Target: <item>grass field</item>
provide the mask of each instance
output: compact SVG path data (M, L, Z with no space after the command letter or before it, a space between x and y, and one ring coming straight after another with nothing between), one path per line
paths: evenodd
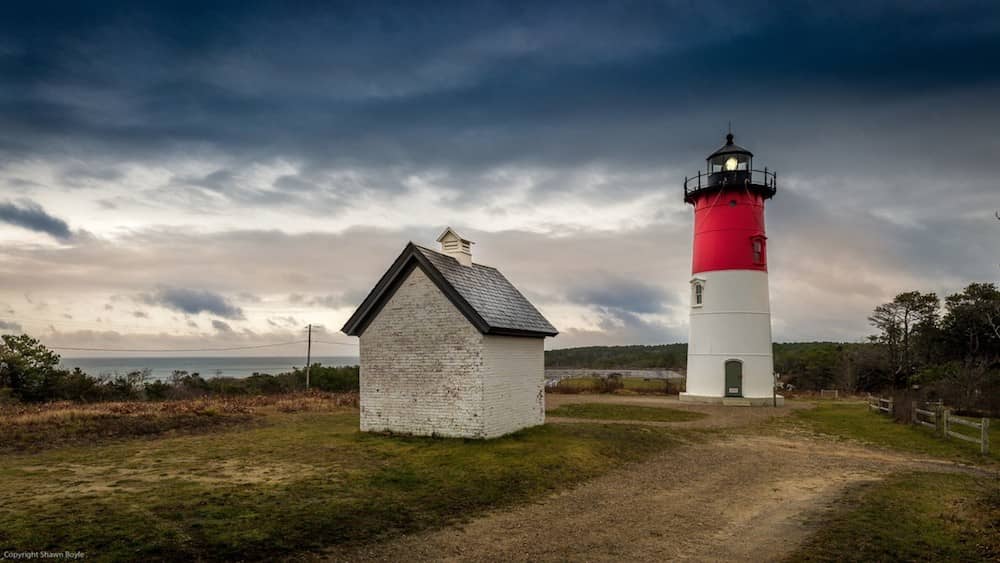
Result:
M547 411L547 416L609 420L657 421L672 422L695 420L706 417L701 413L672 409L664 407L653 407L592 403L580 403L563 405L555 409Z
M288 413L272 409L258 412L261 421L245 429L224 428L210 433L124 440L97 446L57 448L42 452L6 455L0 458L0 548L18 550L83 550L89 559L227 559L266 560L347 542L364 542L434 526L569 486L630 461L642 460L679 443L664 430L618 425L582 424L535 427L498 440L480 441L365 435L357 431L358 411L346 407Z
M844 403L821 401L813 409L797 411L797 419L812 431L841 438L856 440L867 444L930 456L973 462L995 461L1000 459L1000 422L991 421L990 436L991 452L987 459L980 455L978 445L954 439L945 440L935 435L931 429L918 426L893 423L890 417L874 413L863 403Z
M860 486L839 502L839 508L821 522L821 530L796 551L790 561L996 561L1000 556L1000 483L995 479L954 474L928 473L911 473L892 476L887 481Z
M142 401L82 403L64 402L0 406L0 454L39 451L60 447L99 444L117 440L173 434L214 431L226 426L246 427L259 422L258 411L263 408L286 412L321 409L340 406L358 406L358 393L334 393L312 392L258 396L222 397L201 398L177 401L150 402Z

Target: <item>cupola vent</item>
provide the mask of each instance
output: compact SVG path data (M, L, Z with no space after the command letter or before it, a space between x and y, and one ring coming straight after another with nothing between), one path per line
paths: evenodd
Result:
M454 231L451 227L447 227L445 231L437 239L441 246L441 252L456 259L461 264L465 266L471 266L472 262L471 251L472 242L463 238Z

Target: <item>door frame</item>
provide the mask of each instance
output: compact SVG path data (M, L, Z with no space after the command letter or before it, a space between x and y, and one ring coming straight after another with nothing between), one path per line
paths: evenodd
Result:
M730 398L730 397L737 398L743 398L743 379L744 372L743 367L744 363L743 360L735 358L731 358L724 361L724 376L723 385L724 389L723 397ZM739 393L735 395L729 393L728 376L728 365L731 363L735 363L739 365Z

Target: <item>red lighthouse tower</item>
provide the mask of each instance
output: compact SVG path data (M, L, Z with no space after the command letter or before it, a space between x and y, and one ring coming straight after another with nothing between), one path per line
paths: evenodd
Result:
M689 343L688 348L687 392L681 395L681 400L741 404L761 404L772 401L774 384L767 270L767 241L764 219L764 203L776 194L776 174L766 169L753 169L753 153L734 143L730 132L725 144L707 157L707 170L691 178L685 178L684 199L694 207L694 225Z

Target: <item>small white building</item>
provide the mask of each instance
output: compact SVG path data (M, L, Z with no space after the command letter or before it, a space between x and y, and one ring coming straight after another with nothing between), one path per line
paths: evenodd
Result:
M472 262L471 244L448 227L439 238L440 252L409 243L342 329L348 335L360 337L360 399L362 431L388 431L408 434L476 438L491 438L544 423L544 337L557 335L557 331L497 269Z

